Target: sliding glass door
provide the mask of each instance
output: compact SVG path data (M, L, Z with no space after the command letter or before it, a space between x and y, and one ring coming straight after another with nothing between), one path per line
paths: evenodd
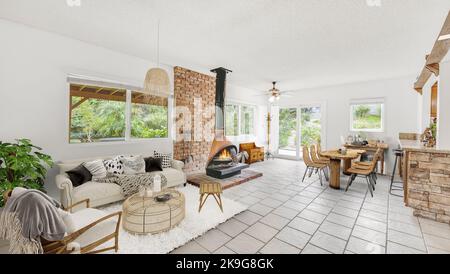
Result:
M282 157L300 159L302 152L302 146L309 146L322 141L322 109L320 105L305 106L307 105L293 108L280 108L279 113L279 133L278 156Z
M298 157L298 145L297 147L298 141L298 121L297 108L280 108L279 113L279 137L278 154L281 156Z

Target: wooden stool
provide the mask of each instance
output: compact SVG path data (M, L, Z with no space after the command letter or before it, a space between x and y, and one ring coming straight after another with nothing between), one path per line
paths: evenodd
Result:
M208 198L208 197L212 195L215 199L221 210L223 213L223 207L221 197L222 192L222 187L220 183L201 183L200 186L200 198L199 213L206 202Z

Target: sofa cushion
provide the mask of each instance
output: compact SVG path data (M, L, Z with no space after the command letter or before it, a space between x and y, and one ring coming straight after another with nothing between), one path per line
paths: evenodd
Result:
M185 176L183 172L173 168L166 168L162 170L164 171L156 172L165 176L167 180L167 187L171 187L176 186L180 184L185 183Z
M106 160L103 162L108 173L109 174L124 174L124 168L123 163L120 159L114 158L116 159Z
M80 201L86 199L90 199L91 204L95 204L95 200L107 199L107 198L121 194L121 188L119 185L112 183L106 183L88 182L78 187L74 188L73 195L76 201Z
M105 178L107 175L107 171L104 165L103 160L99 159L100 160L96 160L89 162L87 162L83 163L83 165L86 169L90 170L89 171L92 175L93 180L98 179Z
M120 156L120 158L115 158L120 160L123 164L124 170L124 174L130 175L142 173L145 173L145 162L143 157L141 156L134 156L128 157Z
M87 182L92 180L92 175L89 171L89 170L82 165L77 166L77 167L66 172L68 175L74 187L76 187L81 185Z
M144 159L145 161L145 171L148 172L163 171L162 164L162 160L161 158L157 158L149 157Z
M161 158L162 160L162 167L165 168L169 168L171 167L172 155L171 153L166 153L168 154L162 153L160 153L156 151L154 151L154 157L157 158Z

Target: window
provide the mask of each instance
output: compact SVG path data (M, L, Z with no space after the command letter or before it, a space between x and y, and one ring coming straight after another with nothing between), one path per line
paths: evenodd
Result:
M379 100L370 100L365 102L352 102L351 105L350 119L351 131L384 132L384 102Z
M131 138L168 138L168 99L166 98L148 95L137 92L132 92L131 117Z
M237 105L231 104L227 104L225 107L225 132L226 136L238 136L239 134L239 106Z
M302 146L309 146L313 144L320 143L322 130L321 123L321 107L302 107L301 110L301 141Z
M255 107L246 105L234 104L226 104L225 109L225 128L226 136L253 135L254 133L255 111Z
M78 84L71 84L70 87L70 143L89 143L102 142L125 141L131 138L168 138L168 99L160 97L151 96L123 89L82 85ZM131 100L127 100L127 96L131 93ZM130 123L126 123L129 119Z
M241 134L244 135L248 135L253 134L254 130L253 131L254 123L254 109L253 107L245 106L241 106Z

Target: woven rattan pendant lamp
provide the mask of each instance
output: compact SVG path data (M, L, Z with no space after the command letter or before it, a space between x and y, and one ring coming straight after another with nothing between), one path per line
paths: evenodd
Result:
M170 97L170 84L169 77L166 71L159 67L160 47L160 22L158 19L157 43L157 68L153 68L148 71L145 79L143 93L163 97Z

